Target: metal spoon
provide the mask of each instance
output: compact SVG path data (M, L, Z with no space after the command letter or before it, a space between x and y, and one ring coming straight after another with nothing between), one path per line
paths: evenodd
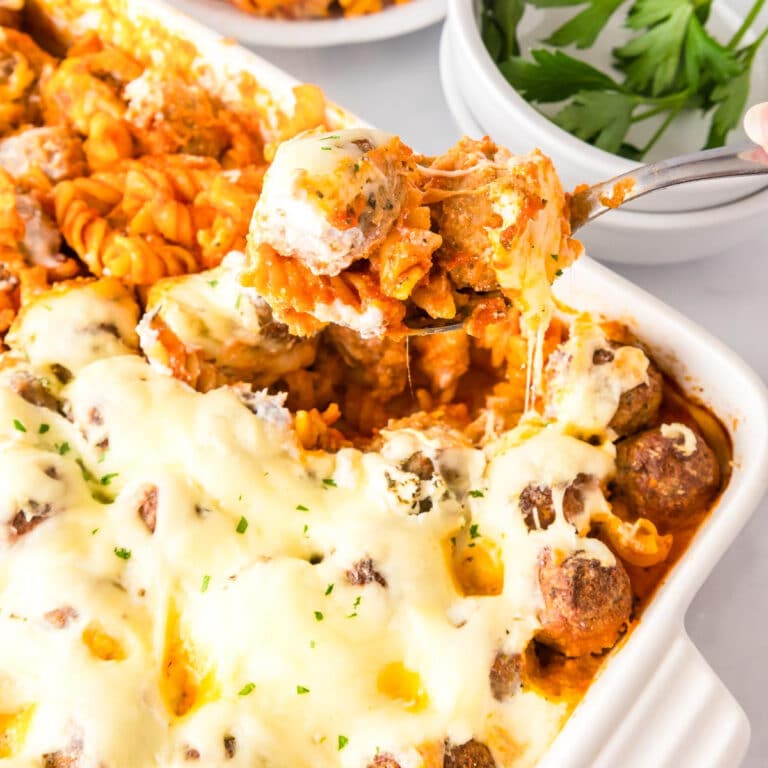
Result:
M570 213L571 231L575 231L607 212L649 193L679 184L707 179L763 174L768 174L768 152L753 144L745 143L738 145L701 151L642 166L627 173L576 192L571 198ZM480 300L501 295L497 291L490 293L476 293L461 309L453 319L442 321L425 318L405 321L409 335L425 335L459 330Z

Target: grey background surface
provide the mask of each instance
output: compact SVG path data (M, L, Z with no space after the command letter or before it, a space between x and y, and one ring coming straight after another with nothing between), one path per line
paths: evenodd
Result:
M322 49L290 50L258 47L257 52L301 80L320 84L330 98L380 128L397 133L420 152L439 153L458 139L460 135L442 95L438 67L438 47L441 25L387 41ZM694 600L685 622L691 638L745 709L752 724L752 742L743 768L766 768L768 762L768 501L766 498ZM689 265L657 267L618 267L616 271L671 304L729 344L754 368L764 381L768 380L768 209L765 236L743 249ZM735 9L746 10L751 4L750 0L730 0Z

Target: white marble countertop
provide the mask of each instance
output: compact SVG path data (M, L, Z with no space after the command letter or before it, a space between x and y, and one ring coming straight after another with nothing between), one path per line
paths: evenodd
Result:
M391 40L329 49L288 50L262 47L256 51L300 80L321 84L329 97L381 129L401 134L412 146L425 153L439 153L460 137L442 94L438 69L438 47L441 25ZM768 762L768 600L768 499L764 502L697 595L687 615L686 626L694 642L745 709L752 724L752 740L744 768L765 768ZM738 252L688 265L649 268L621 266L616 270L640 286L676 307L731 346L754 368L764 381L768 381L768 343L764 334L768 328L768 210L765 237ZM746 0L733 4L746 7Z

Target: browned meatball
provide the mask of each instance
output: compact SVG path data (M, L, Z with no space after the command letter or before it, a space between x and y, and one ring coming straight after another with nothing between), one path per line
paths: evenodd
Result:
M663 391L663 378L660 372L653 362L649 360L648 371L648 382L641 384L622 394L616 411L609 425L620 437L631 435L648 426L653 422L657 415L662 401Z
M705 510L718 491L720 484L720 470L716 456L698 430L692 429L696 439L696 446L687 456L680 436L664 436L661 426L626 439L618 444L616 486L635 514L649 519L662 530L684 526L694 517Z
M399 764L391 755L385 754L380 754L375 756L373 760L369 764L367 768L400 768Z
M545 485L530 484L525 487L520 496L519 505L524 516L524 520L529 530L545 530L555 521L556 515L554 507L551 489ZM567 487L563 497L563 513L567 521L573 522L583 510L584 506L582 491L583 486L591 480L585 475L580 474L571 485Z
M536 639L570 657L600 652L613 646L624 630L630 617L632 606L631 585L626 571L618 560L613 566L603 566L599 560L577 553L567 558L559 565L554 563L550 549L545 548L539 558L538 579L544 605L539 615L541 626Z
M496 768L496 763L488 747L485 745L473 739L461 745L446 745L443 766L445 768Z
M500 652L496 656L490 671L489 678L491 689L495 699L502 701L514 695L521 687L521 675L523 659L521 654L508 654Z

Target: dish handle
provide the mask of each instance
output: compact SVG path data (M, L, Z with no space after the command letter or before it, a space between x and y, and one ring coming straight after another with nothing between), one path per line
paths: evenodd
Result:
M750 725L744 711L683 630L672 640L664 657L660 659L656 671L631 707L624 715L594 762L592 768L699 768L737 768L746 753L750 737Z

